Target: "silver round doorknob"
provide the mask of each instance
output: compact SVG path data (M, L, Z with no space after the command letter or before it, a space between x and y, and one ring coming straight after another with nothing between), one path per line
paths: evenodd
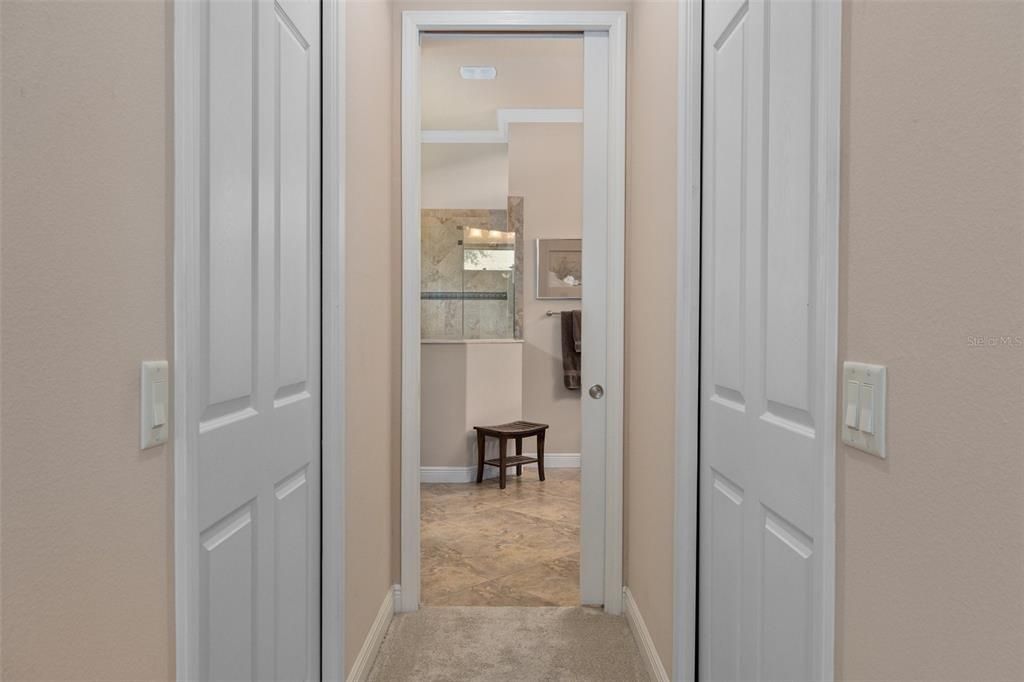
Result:
M595 399L599 399L603 397L604 393L603 387L599 384L595 384L589 388L589 393L591 397Z

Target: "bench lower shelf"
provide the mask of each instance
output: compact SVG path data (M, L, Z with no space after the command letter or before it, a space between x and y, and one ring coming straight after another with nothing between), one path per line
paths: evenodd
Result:
M535 463L539 462L537 458L522 456L509 456L505 458L505 467L514 466L520 466L526 464ZM495 458L493 459L486 459L484 463L491 466L500 467L501 463L500 459Z

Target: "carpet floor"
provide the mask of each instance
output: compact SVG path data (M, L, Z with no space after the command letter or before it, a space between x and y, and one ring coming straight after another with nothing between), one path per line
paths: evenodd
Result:
M597 609L578 607L424 607L417 612L395 615L369 675L370 682L429 682L468 681L493 682L590 681L647 682L649 677L625 618L608 615Z

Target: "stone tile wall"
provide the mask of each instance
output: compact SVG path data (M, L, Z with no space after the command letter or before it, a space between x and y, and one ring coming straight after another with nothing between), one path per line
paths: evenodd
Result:
M509 211L480 209L422 209L421 217L421 338L451 340L468 339L522 338L522 268L523 264L522 223L522 197L509 197ZM463 270L463 240L465 232L473 228L516 232L515 265L513 272Z

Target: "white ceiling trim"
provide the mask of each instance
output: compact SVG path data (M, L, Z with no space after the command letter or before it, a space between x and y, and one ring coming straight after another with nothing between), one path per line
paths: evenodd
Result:
M567 109L542 109L511 108L497 110L497 130L421 130L421 142L425 144L442 144L461 143L484 144L507 144L509 125L515 123L583 123L583 108Z

